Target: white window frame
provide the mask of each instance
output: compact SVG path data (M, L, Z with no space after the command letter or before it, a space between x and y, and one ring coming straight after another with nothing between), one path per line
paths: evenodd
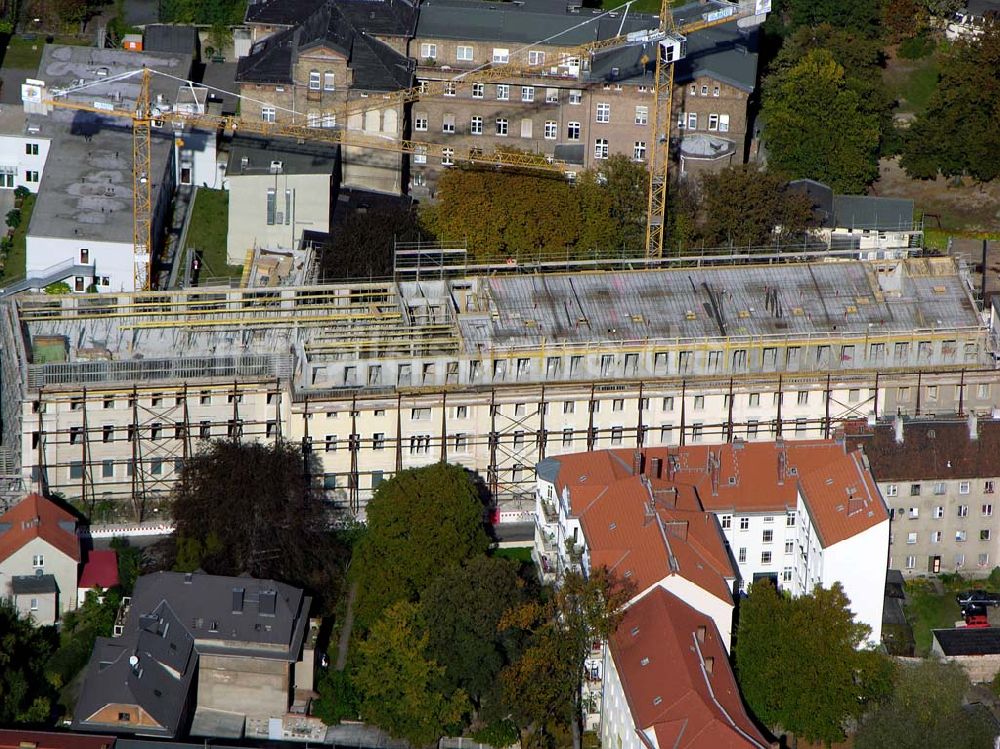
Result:
M536 88L533 86L521 86L521 101L531 103L529 102L534 102L535 98L534 92Z
M493 48L492 53L492 64L509 64L509 48Z
M275 107L269 106L261 106L261 119L263 122L274 123L276 120L276 111Z
M485 84L481 83L472 83L472 98L483 99L485 94Z
M425 132L428 130L428 117L425 115L414 115L414 131Z
M528 63L532 66L541 66L545 64L545 52L540 50L530 50L528 53Z
M567 141L579 141L581 138L582 126L580 122L572 121L567 123Z
M483 135L483 117L476 115L471 117L470 124L470 134L475 135Z
M495 118L495 134L500 137L507 137L509 132L509 122L507 118L501 117Z
M555 121L545 121L544 126L544 139L549 140L556 140L558 136L558 123Z
M730 115L725 113L721 113L719 123L719 132L728 132L730 128Z
M578 105L582 104L582 90L576 89L571 89L569 92L568 104L573 105Z
M427 59L436 60L437 56L437 45L433 43L421 43L420 52L421 52L420 59Z
M323 75L323 91L336 91L335 73L330 71L325 71Z
M309 73L309 79L308 88L312 91L320 91L322 86L322 78L320 70L311 70Z
M635 124L643 126L648 124L649 107L645 105L637 105L635 108Z
M609 158L609 141L605 138L596 138L594 144L594 158L597 160L605 160Z
M496 84L496 99L499 101L509 101L510 90L510 86L507 84Z
M686 129L693 130L697 130L698 124L698 114L693 112L687 114L687 125Z
M546 88L545 103L555 104L559 104L559 88Z
M635 141L633 148L633 160L637 162L644 162L646 157L646 145L645 141Z
M717 131L719 122L719 115L716 113L710 113L708 120L708 127L709 131Z
M447 113L442 115L442 132L446 134L454 134L456 131L456 120L455 115Z
M520 137L529 139L533 137L533 121L529 118L522 118L520 125Z
M442 153L441 160L442 166L453 166L455 162L454 161L454 149L450 148L443 148Z
M610 103L600 102L596 104L595 115L595 122L599 124L610 124L611 107Z
M460 62L470 62L474 60L474 47L466 45L458 45L456 49L456 60Z

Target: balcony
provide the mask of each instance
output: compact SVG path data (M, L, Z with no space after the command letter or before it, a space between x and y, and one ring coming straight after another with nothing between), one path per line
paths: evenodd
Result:
M553 502L546 500L541 500L542 514L546 523L554 523L558 521L559 517L558 509Z

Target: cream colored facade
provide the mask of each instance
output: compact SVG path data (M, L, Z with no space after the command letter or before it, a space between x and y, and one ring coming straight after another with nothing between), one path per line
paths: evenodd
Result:
M13 576L53 575L58 589L56 599L44 594L18 596L17 605L24 615L31 615L38 624L50 624L55 622L61 614L76 608L77 596L78 563L40 537L31 540L0 563L0 582L3 597L9 598L13 596L11 585ZM32 611L31 600L37 600L37 605Z

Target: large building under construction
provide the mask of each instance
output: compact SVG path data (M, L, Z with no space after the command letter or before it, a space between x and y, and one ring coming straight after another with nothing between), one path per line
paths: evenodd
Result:
M211 438L302 441L310 449L316 478L346 508L361 512L373 488L396 471L445 459L478 471L500 503L533 493L534 465L544 456L607 447L827 436L844 420L898 414L992 412L1000 390L990 334L954 261L942 258L870 262L848 261L654 270L483 276L430 280L102 295L22 296L3 303L3 444L7 466L27 484L79 500L98 517L148 516L169 490L185 457Z

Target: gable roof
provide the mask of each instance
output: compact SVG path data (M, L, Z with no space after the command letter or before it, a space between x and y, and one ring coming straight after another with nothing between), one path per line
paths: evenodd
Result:
M834 223L837 228L860 230L896 231L904 230L909 231L913 229L914 202L910 199L855 195L834 195L833 202Z
M969 656L992 655L1000 654L1000 628L990 627L986 628L966 627L932 630L933 637L938 643L944 655L949 656Z
M637 731L656 734L656 745L676 749L758 747L768 747L769 743L747 714L718 631L711 617L700 613L676 596L661 588L655 588L627 609L617 630L610 640L610 648Z
M33 492L0 517L0 561L5 560L30 541L40 538L76 562L80 561L79 541L76 534L76 518L70 513L49 500Z
M107 589L117 586L119 581L118 574L117 555L114 550L90 550L81 572L78 588L87 589L98 587Z
M418 13L416 4L405 0L373 3L366 0L251 0L247 7L245 18L246 23L293 27L325 5L336 5L339 11L350 18L355 27L377 37L412 37L415 31Z

